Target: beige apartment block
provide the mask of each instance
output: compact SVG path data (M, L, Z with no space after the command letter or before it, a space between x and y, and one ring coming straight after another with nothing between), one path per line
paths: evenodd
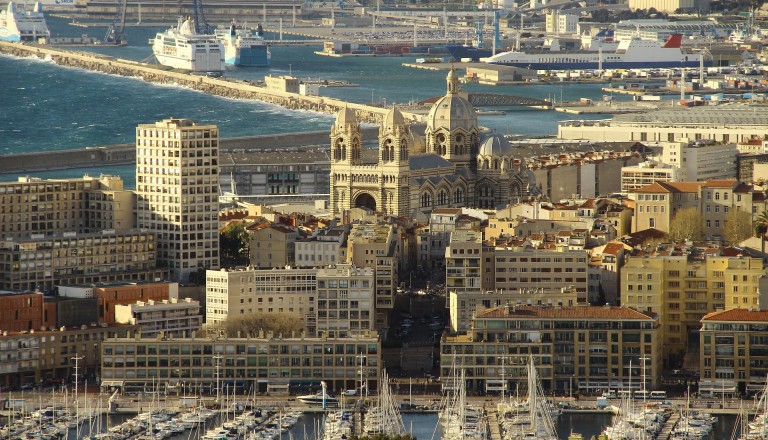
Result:
M761 259L744 256L721 256L718 249L687 247L676 250L671 246L663 246L657 255L630 257L622 269L621 280L621 305L659 314L660 331L665 359L672 367L686 353L691 333L699 329L701 319L708 313L723 309L757 307L759 279L764 274Z
M657 182L672 182L681 180L679 177L680 170L675 166L648 161L632 166L622 167L621 174L621 193L630 193Z
M136 187L137 201L136 208L137 226L157 234L157 265L169 268L172 280L187 281L191 273L201 269L217 269L219 264L218 196L219 192L219 131L216 125L199 125L188 119L167 119L151 124L139 124L136 130Z
M753 309L734 309L710 313L701 320L700 337L701 341L699 370L701 374L698 392L703 396L720 399L730 399L736 395L751 396L758 394L765 388L768 374L768 310Z
M737 159L739 152L735 143L726 143L694 141L684 138L671 142L663 142L662 163L678 168L677 181L700 181L724 179L734 179L737 174Z
M317 273L317 334L344 338L365 333L375 328L374 316L376 312L375 295L375 282L374 271L371 267L363 268L348 264L342 264L319 269Z
M176 297L169 300L157 301L150 300L145 302L141 301L131 304L121 304L114 306L117 323L136 325L141 333L142 337L152 338L161 334L171 337L181 338L191 335L193 331L199 330L203 323L202 313L199 302L186 298L180 301Z
M101 362L101 342L108 338L124 337L136 327L125 325L94 324L74 327L65 327L33 330L23 333L3 332L0 337L0 384L7 386L18 386L25 383L37 384L51 379L74 380L74 374L78 372L80 381L87 379L93 383L98 375Z
M381 364L381 347L376 332L348 338L287 338L269 334L251 338L234 338L216 339L194 338L178 339L168 338L160 339L114 338L104 342L101 352L101 388L117 388L125 392L142 392L153 387L162 391L177 387L182 381L198 393L217 395L216 384L231 391L233 386L238 393L260 392L280 395L303 394L319 390L321 381L326 382L328 391L338 391L359 388L361 376L369 389L377 389Z
M473 320L471 331L466 335L444 336L441 342L440 368L442 383L449 384L457 366L465 370L467 391L472 393L499 392L503 390L510 395L519 391L523 393L527 378L526 368L531 359L535 365L544 391L562 395L574 394L578 391L592 393L608 390L655 389L659 386L661 377L661 355L658 322L655 314L635 310L625 307L595 306L553 307L527 306L504 306L483 311Z
M21 177L15 182L0 182L0 238L22 239L66 232L96 232L104 229L125 230L133 227L132 217L133 199L132 192L123 188L123 181L119 177L104 175L97 177L89 177L66 179L44 179L29 177Z
M282 269L262 269L246 268L211 270L206 271L206 323L219 323L231 316L235 317L255 313L288 313L295 314L303 319L307 335L315 335L317 273L317 269L300 269L287 267Z
M67 232L57 236L44 236L22 240L0 241L0 262L5 268L0 274L0 289L23 290L51 290L55 285L94 283L128 280L145 280L164 279L168 273L156 267L155 233L133 229L127 232L106 231L101 233L83 233Z
M382 330L388 326L388 310L394 308L394 300L398 284L400 263L402 255L397 227L389 224L358 223L353 225L347 239L348 256L347 262L361 268L372 268L375 273L375 307L382 312L376 315L377 329Z
M250 233L250 265L259 268L264 268L283 267L287 265L294 265L295 255L295 243L299 235L296 229L282 225L273 223L254 229L249 229Z
M725 239L726 221L731 211L735 210L751 214L753 197L752 198L753 186L730 180L709 180L701 189L700 201L704 235L707 240L719 242Z
M700 187L705 183L701 182L657 182L632 192L636 204L632 232L653 228L665 232L669 232L672 219L677 211L688 208L699 208Z
M349 230L345 227L338 227L318 232L315 236L300 240L295 243L295 264L299 267L318 267L335 264L346 261L346 240Z

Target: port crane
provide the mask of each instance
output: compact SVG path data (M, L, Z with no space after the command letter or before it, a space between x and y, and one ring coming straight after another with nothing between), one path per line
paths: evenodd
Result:
M115 16L109 26L106 34L102 41L102 43L120 45L125 44L125 26L127 7L127 0L118 0L117 11Z
M203 8L203 0L193 0L194 24L195 28L195 32L199 34L213 34L214 32L213 27L209 25L204 13Z

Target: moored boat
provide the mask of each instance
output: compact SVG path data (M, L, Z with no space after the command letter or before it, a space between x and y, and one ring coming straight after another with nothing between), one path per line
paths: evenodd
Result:
M179 19L178 25L164 32L159 32L154 39L150 40L153 50L153 54L160 64L171 67L190 70L196 72L220 72L224 70L224 52L223 45L212 35L196 33L192 18Z
M217 29L215 33L217 40L223 45L224 51L224 64L239 66L265 67L270 65L271 53L265 40L263 28L260 24L255 31L232 23L227 29Z
M0 41L19 42L23 41L36 42L41 39L50 39L50 34L40 2L36 2L31 10L20 11L15 2L9 1L5 10L0 11Z

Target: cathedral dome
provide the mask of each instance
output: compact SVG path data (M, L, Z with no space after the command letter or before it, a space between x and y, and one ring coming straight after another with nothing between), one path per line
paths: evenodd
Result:
M430 110L427 120L428 127L431 127L433 131L439 128L444 128L450 131L461 128L468 132L477 127L477 116L474 108L465 96L461 94L458 84L458 78L454 70L451 69L447 78L448 87L447 94L436 101Z
M336 126L357 125L357 120L355 111L351 109L345 105L340 111L337 115L335 123Z
M508 156L512 155L512 148L507 139L503 136L494 132L485 139L480 146L479 155L486 156Z

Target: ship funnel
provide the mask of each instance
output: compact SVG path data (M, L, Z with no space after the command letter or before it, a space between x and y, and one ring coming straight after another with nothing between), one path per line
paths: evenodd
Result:
M666 42L663 46L663 48L679 48L681 47L682 39L682 35L680 34L671 34Z
M36 2L33 8L33 12L38 13L42 13L43 11L41 3L39 2L40 1Z

